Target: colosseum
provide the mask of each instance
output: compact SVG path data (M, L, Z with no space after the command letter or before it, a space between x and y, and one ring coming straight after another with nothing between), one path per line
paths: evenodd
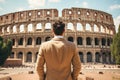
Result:
M115 27L113 21L112 15L108 13L102 11L84 8L78 8L74 7L70 9L67 8L62 10L62 16L60 17L57 9L41 9L33 10L21 11L7 14L0 16L0 35L5 39L11 39L13 42L13 47L12 52L10 56L10 58L17 59L21 59L24 65L25 64L32 64L36 62L38 52L40 44L53 38L53 34L51 32L52 24L57 20L61 20L65 23L65 27L66 31L64 35L64 36L66 39L67 40L75 43L78 49L78 53L80 56L81 62L84 63L105 63L109 64L114 62L114 60L112 56L111 55L110 49L110 45L112 41L113 36L116 32L115 31Z

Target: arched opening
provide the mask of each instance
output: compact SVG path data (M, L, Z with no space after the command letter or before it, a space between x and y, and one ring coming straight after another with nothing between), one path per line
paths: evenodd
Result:
M28 52L26 58L26 62L32 62L32 53L30 52Z
M67 31L74 31L73 23L68 23L67 26Z
M91 31L91 27L90 24L87 23L86 26L86 31Z
M36 31L41 31L42 30L42 26L41 23L38 23L36 27Z
M17 58L19 59L23 59L23 53L21 52L19 52Z
M92 62L92 54L93 53L89 52L87 54L87 62Z
M77 31L83 31L83 27L81 23L77 23Z
M33 38L29 37L27 43L27 45L32 45L32 39Z
M83 64L84 60L83 52L79 52L80 59Z
M104 51L102 54L102 61L103 63L107 63L107 55Z
M50 37L46 37L45 40L45 41L49 41L50 39Z
M14 47L15 43L15 39L12 39L12 44Z
M79 45L83 45L83 41L82 37L78 37L77 40L77 44Z
M32 28L33 30L33 25L31 24L29 24L28 27L28 32L32 32L33 31Z
M88 37L86 39L86 43L87 45L91 45L92 40L90 39L92 38Z
M23 45L23 38L20 38L18 42L18 45Z
M105 29L101 24L101 32L104 33L105 33Z
M99 45L99 39L97 38L95 38L95 45Z
M73 42L73 40L74 42L73 37L68 37L68 41Z
M105 46L106 42L106 39L104 38L102 38L102 46Z
M35 63L37 61L38 53L38 51L35 55Z
M22 25L24 24L20 25L20 32L24 32L24 25Z
M109 63L113 62L111 60L111 52L108 53L108 57Z
M45 31L51 31L51 23L46 23L45 26Z
M101 53L97 52L95 54L95 62L100 62L100 54Z
M10 55L10 58L14 58L14 53L13 51Z
M107 46L110 46L110 40L111 39L107 38Z
M37 37L36 41L36 45L40 45L41 43L41 38L39 37Z
M94 32L99 32L99 29L97 25L95 23L94 25Z
M8 26L7 29L7 33L11 32L10 31L10 26Z
M16 25L14 25L13 28L13 33L16 33L17 31Z

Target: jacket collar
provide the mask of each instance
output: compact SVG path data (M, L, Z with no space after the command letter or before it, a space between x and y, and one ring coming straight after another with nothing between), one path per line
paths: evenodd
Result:
M63 38L53 38L50 40L57 41L65 41L65 39Z

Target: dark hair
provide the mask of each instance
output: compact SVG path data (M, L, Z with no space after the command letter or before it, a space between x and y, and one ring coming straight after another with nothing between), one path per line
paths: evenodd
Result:
M63 28L65 28L65 24L61 21L58 21L54 23L53 26L53 30L56 36L57 35L62 35L62 33L63 33L65 29Z

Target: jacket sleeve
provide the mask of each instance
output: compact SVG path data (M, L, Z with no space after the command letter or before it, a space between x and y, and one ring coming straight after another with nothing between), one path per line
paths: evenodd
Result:
M41 44L37 58L38 57L37 59L36 68L36 70L37 71L39 78L39 80L45 80L45 76L44 67L45 62L44 53L42 46Z
M72 76L73 80L78 80L78 78L81 68L81 63L79 55L77 52L77 48L75 46L74 53L72 61L73 69Z

